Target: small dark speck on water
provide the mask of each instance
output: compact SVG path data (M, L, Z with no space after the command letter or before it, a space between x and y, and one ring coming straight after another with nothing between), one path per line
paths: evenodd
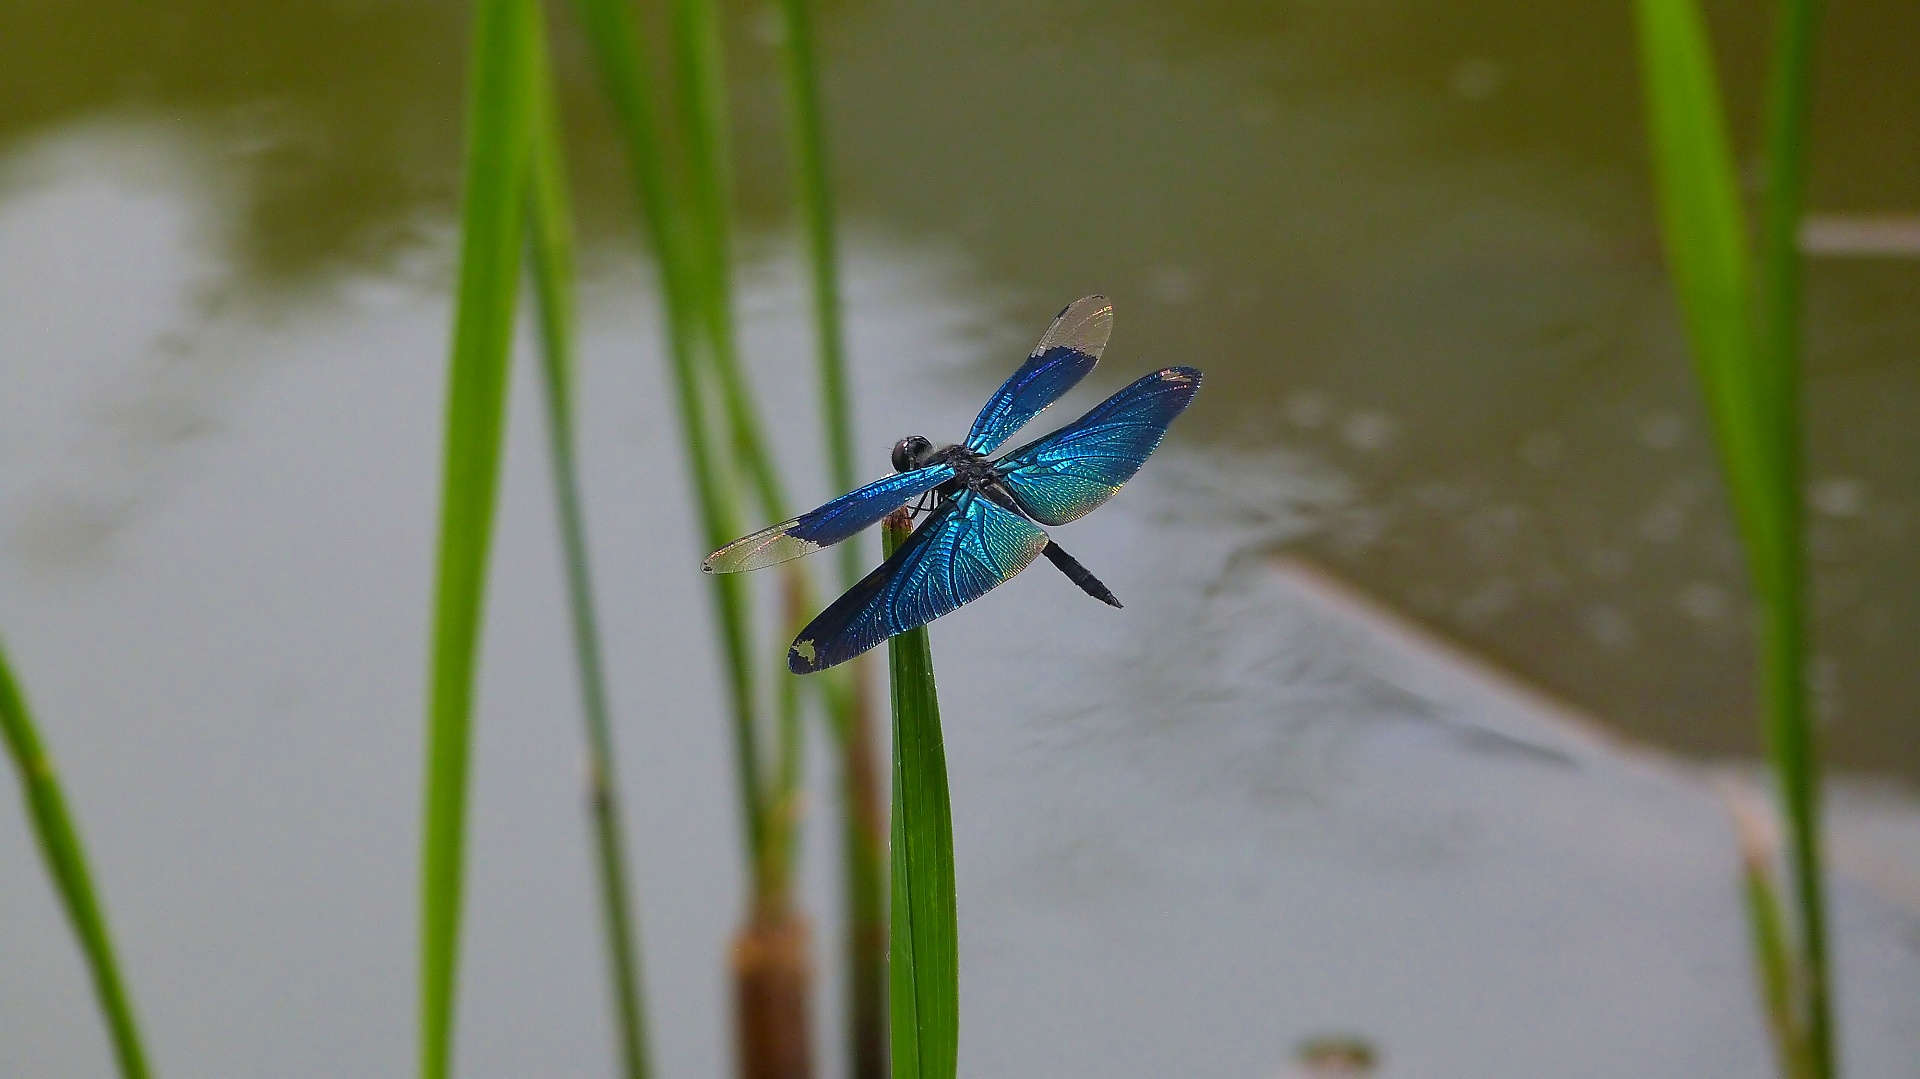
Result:
M1299 1074L1304 1079L1333 1079L1337 1077L1355 1077L1372 1075L1377 1062L1377 1053L1370 1041L1357 1035L1328 1035L1311 1038L1301 1043L1297 1051L1297 1056L1300 1067Z

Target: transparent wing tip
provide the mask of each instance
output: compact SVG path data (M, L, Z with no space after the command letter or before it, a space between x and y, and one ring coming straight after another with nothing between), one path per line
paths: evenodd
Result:
M785 562L821 549L821 545L786 533L784 529L793 523L788 524L743 538L710 554L701 566L704 573L726 573L750 571Z
M1063 308L1036 347L1035 354L1042 354L1050 349L1064 346L1098 357L1104 348L1111 334L1113 323L1113 306L1104 295L1095 294L1081 298Z

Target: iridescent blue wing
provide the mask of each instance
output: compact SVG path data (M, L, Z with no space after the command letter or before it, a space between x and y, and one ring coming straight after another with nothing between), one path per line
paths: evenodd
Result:
M923 625L976 598L1021 571L1039 555L1048 541L1044 532L973 491L963 491L936 509L890 558L815 618L797 637L789 653L789 668L796 674L813 673L855 657L892 636Z
M1023 365L994 393L978 416L964 445L978 453L989 454L1082 379L1095 366L1110 337L1113 319L1112 306L1104 297L1096 295L1080 299L1062 310Z
M705 572L739 572L781 563L844 540L881 520L884 516L953 476L952 467L942 464L888 476L835 499L806 514L742 538L714 551L701 566Z
M1172 367L1147 375L1116 393L1075 422L1005 456L995 464L1005 484L1033 519L1049 526L1073 521L1101 505L1135 474L1160 443L1170 422L1186 408L1200 387L1202 372L1188 367Z

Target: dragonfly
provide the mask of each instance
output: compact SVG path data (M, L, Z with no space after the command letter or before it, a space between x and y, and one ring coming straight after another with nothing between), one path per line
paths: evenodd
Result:
M845 662L898 634L918 628L985 594L1043 556L1091 597L1120 608L1111 590L1049 537L1041 526L1064 526L1105 503L1134 476L1199 389L1203 373L1191 367L1169 367L1141 377L1068 425L994 459L997 449L1082 380L1094 368L1112 333L1113 306L1096 294L1064 307L1021 367L986 401L964 442L937 447L923 435L897 441L890 459L896 472L794 518L734 541L712 553L701 566L709 574L748 571L788 561L846 540L912 502L920 524L889 558L823 611L798 634L788 653L788 666L795 674L811 674Z

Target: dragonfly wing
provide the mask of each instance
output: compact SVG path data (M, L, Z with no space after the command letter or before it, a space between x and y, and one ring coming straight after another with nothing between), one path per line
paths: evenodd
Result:
M994 393L978 416L964 445L981 454L990 453L1081 380L1095 366L1108 341L1113 323L1112 305L1103 297L1096 295L1080 299L1061 311L1024 364Z
M701 566L707 572L739 572L781 563L844 540L875 523L910 500L938 486L953 475L952 467L942 464L888 476L835 499L804 515L741 538L713 552Z
M923 625L975 599L1022 570L1039 556L1047 541L1046 533L973 491L963 491L937 509L887 561L825 610L798 635L789 654L789 668L797 674L812 673L851 659L894 635Z
M1177 366L1146 375L1098 405L1079 420L1007 455L996 464L1004 483L1030 515L1042 524L1057 525L1073 521L1101 505L1135 474L1160 443L1169 424L1188 406L1200 386L1201 371Z

